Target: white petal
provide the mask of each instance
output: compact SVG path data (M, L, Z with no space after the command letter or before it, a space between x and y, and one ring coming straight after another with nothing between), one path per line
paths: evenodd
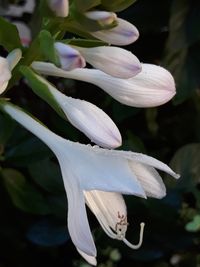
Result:
M136 27L127 21L119 18L117 18L118 25L115 27L111 29L92 32L90 34L99 39L110 44L119 45L126 45L130 44L134 42L138 39L139 35L139 33Z
M90 229L87 217L84 197L82 191L79 186L78 181L78 177L72 173L75 172L69 168L66 164L66 158L63 162L63 158L60 158L59 161L62 173L65 189L67 194L68 204L68 227L71 238L75 246L80 250L90 256L96 257L96 250L92 235Z
M141 153L137 153L129 151L118 150L114 150L100 149L94 146L92 150L98 154L101 154L109 156L118 157L130 160L132 162L138 162L155 168L163 171L167 173L177 179L180 178L180 175L175 173L168 165L152 157Z
M10 70L13 70L16 65L17 65L20 60L22 56L22 53L20 49L15 49L9 53L6 59L7 59L9 66Z
M59 153L58 157L67 157L67 161L72 170L76 170L76 174L82 189L87 191L92 190L97 190L115 192L120 192L126 194L133 194L145 198L146 196L143 189L134 174L130 168L128 161L122 157L111 156L111 150L104 150L108 152L107 156L102 153L93 153L94 149L90 146L82 145L78 143L74 143L69 141L62 141L64 142L59 144ZM102 148L100 151L104 151Z
M96 217L99 222L106 233L112 238L117 238L116 231L121 219L119 218L123 217L126 222L123 226L123 231L124 237L127 227L127 214L126 205L123 198L121 194L113 192L106 192L94 190L90 191L85 191L84 194L86 201L87 204ZM114 229L115 233L112 231Z
M130 79L122 79L111 76L99 70L86 68L82 69L76 69L72 71L64 71L60 69L55 67L53 64L40 62L35 62L31 65L35 70L43 74L75 79L87 82L89 82L98 86L109 94L114 98L120 102L127 105L131 106L140 107L152 107L161 105L167 102L174 96L176 92L174 80L172 76L168 71L161 67L155 65L147 64L142 64L142 70L139 74L134 77Z
M140 182L147 196L157 198L163 198L166 194L166 189L161 177L160 176L156 170L152 167L142 164L138 162L130 161L130 166L133 171Z
M5 91L6 87L7 89L8 81L6 81L1 84L0 82L0 94L1 94Z
M94 266L98 265L97 264L96 257L95 257L88 255L77 248L77 250L84 259L90 264Z
M136 56L135 56L130 52L124 49L116 47L103 46L99 46L101 47L87 48L76 47L81 53L84 57L86 61L92 65L94 67L112 76L120 78L125 78L125 79L133 77L141 71L141 65L139 61Z

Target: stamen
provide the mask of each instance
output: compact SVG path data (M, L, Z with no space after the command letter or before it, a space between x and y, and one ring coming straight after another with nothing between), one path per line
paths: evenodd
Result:
M124 238L122 239L124 243L128 246L133 249L139 249L141 247L143 240L143 236L145 223L141 223L140 226L140 236L138 244L136 245L131 244L128 240Z

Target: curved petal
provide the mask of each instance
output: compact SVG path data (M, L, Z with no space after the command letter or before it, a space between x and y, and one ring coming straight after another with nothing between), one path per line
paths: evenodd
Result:
M161 177L160 176L158 172L152 167L142 164L138 162L130 161L130 166L137 178L140 182L147 196L157 198L159 199L164 197L166 194L166 189Z
M17 48L18 49L15 49L9 53L6 59L7 59L9 66L10 70L14 70L13 69L17 64L20 60L22 56L22 54L21 50Z
M95 246L89 225L86 210L84 196L82 191L79 186L77 177L73 176L73 172L71 172L71 169L67 169L66 162L60 161L60 165L62 173L65 189L67 194L68 204L68 228L72 241L77 248L89 256L96 257L96 250Z
M124 237L127 229L127 214L126 205L125 203L122 195L118 193L112 192L107 192L95 190L91 190L93 191L84 191L84 195L88 206L94 214L104 230L111 238L117 238L117 227L120 223L122 217L124 219L123 230ZM112 231L114 229L115 233Z
M88 255L80 250L80 249L77 248L77 250L84 259L90 264L94 266L98 265L97 264L96 257L95 257Z
M97 190L115 192L119 192L125 194L133 194L142 197L146 197L145 193L140 183L132 171L127 160L125 158L117 156L112 156L111 150L102 149L94 147L78 144L80 143L66 142L66 141L62 144L60 144L60 157L67 158L67 161L72 170L76 170L76 174L79 179L80 186L82 189L87 191L92 190ZM101 153L95 153L96 149ZM102 153L105 151L107 153Z

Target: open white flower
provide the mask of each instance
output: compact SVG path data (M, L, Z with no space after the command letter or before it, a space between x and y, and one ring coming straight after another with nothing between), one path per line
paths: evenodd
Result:
M175 83L173 78L171 74L165 69L159 66L151 64L142 64L142 71L134 77L129 79L122 79L111 76L99 70L86 68L82 69L76 69L72 71L64 71L58 68L54 65L50 63L40 62L33 62L32 67L38 72L43 74L79 80L91 83L98 86L113 97L113 98L126 105L137 107L153 107L161 105L169 101L176 93Z
M120 18L117 18L116 20L118 24L116 27L110 29L97 31L95 32L91 32L89 33L98 39L99 39L110 44L117 45L121 46L130 44L134 42L138 39L139 35L139 33L137 29L134 25L127 21Z
M7 102L1 101L0 104L1 109L34 134L50 147L57 157L59 162L68 199L68 226L70 235L73 242L82 256L91 263L95 265L96 250L89 225L86 212L85 203L85 197L89 206L97 217L102 226L109 236L122 240L131 247L136 248L141 244L133 246L126 240L125 235L127 226L125 205L120 195L115 195L106 192L113 192L125 194L131 194L145 198L148 195L160 198L165 196L165 187L161 178L155 168L159 169L168 173L176 178L180 177L172 171L167 165L153 158L143 154L123 151L115 151L84 145L66 140L55 134L25 113ZM109 200L111 204L116 201L114 210L110 205ZM141 225L141 238L144 225ZM92 190L105 191L105 192L96 192Z
M11 72L13 68L14 68L21 58L21 51L20 49L16 49L9 53L7 57L7 58L0 57L0 94L2 94L6 89L9 81L11 77Z
M129 51L118 47L100 46L98 47L87 48L81 47L75 47L83 56L87 62L91 64L94 67L112 76L125 79L133 77L138 74L141 70L141 64L136 56Z

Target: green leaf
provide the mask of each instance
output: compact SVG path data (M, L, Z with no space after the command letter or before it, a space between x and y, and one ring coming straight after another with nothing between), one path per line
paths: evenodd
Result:
M15 122L8 116L6 114L2 114L2 116L0 113L0 144L6 144L6 143L12 134L15 126Z
M47 60L51 62L52 62L59 67L60 65L59 59L54 47L54 39L48 31L44 30L42 30L39 35L40 47L41 51L45 58Z
M97 6L100 5L101 1L102 0L74 0L75 5L76 9L82 12L84 12Z
M21 142L18 142L15 146L9 147L8 148L5 153L5 160L12 163L12 165L19 166L26 166L31 163L39 161L42 159L46 158L48 156L53 155L50 153L52 153L46 145L37 138L36 137L32 137L30 138L21 140Z
M47 85L38 78L39 76L34 73L30 68L25 66L21 66L20 68L20 72L26 77L34 93L35 93L41 98L49 104L59 115L65 119L67 118L57 102L54 97L49 90Z
M61 174L58 165L54 162L49 159L44 159L46 160L41 160L35 163L29 165L28 169L34 181L43 188L48 191L55 194L55 193L60 194L60 193L64 193L64 187Z
M127 8L136 2L138 0L108 0L110 1L106 0L102 0L102 5L104 9L114 12L118 12L123 10Z
M32 213L37 214L45 215L50 213L50 209L44 197L34 186L27 182L24 176L18 171L14 169L2 169L2 174L5 186L11 198L14 205L23 211Z
M200 215L195 215L197 216L194 216L193 220L190 222L186 224L185 229L190 232L195 232L200 231Z
M195 143L193 144L189 144L184 146L177 151L172 159L170 163L171 168L177 173L179 173L181 176L179 180L175 181L175 184L171 179L167 180L168 185L175 187L179 190L185 192L191 192L195 190L197 184L200 183L200 166L199 162L200 154L200 145L199 143Z
M9 52L16 48L22 48L20 39L18 31L16 26L4 19L5 18L0 17L0 45L1 45Z

